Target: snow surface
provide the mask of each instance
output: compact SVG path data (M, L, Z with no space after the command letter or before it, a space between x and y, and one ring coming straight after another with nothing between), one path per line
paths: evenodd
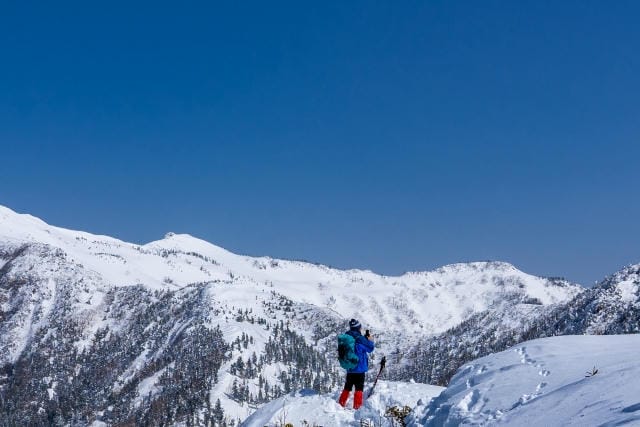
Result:
M135 406L139 406L142 402L145 397L152 396L156 395L160 390L156 385L156 384L161 376L167 369L167 368L172 369L174 365L173 363L166 367L161 369L152 375L146 378L140 382L137 388L137 395L134 404Z
M637 276L624 281L620 282L616 285L619 293L621 301L627 303L637 305L638 297L638 293Z
M184 234L168 233L163 239L143 245L128 243L114 238L54 227L30 215L18 214L0 205L0 242L19 245L28 242L44 244L61 249L71 261L82 267L83 275L92 274L96 276L95 282L109 286L118 286L140 284L152 289L177 289L193 283L214 282L232 282L236 288L232 291L246 302L250 298L261 299L266 284L293 301L309 304L331 311L341 318L355 317L372 330L412 331L418 335L440 333L460 323L473 313L487 309L510 294L519 294L549 304L567 301L581 291L581 286L566 283L562 286L554 285L547 279L523 273L510 264L499 262L480 262L449 265L430 272L415 272L393 277L360 270L341 270L304 262L238 255L200 239ZM85 295L94 308L101 301L92 299L93 291ZM34 257L32 266L38 267L39 260Z
M411 416L409 425L444 426L474 425L537 426L597 426L640 425L640 363L638 359L640 348L640 335L615 335L611 336L567 336L539 339L520 344L506 351L481 358L460 368L445 391L437 398L425 405L419 405ZM595 368L599 372L588 378L587 373Z
M428 401L439 394L444 388L425 384L379 381L373 395L365 401L362 407L356 411L352 409L353 392L345 409L337 403L339 392L331 395L318 395L313 391L305 390L290 394L275 400L263 406L240 425L244 427L258 427L291 424L295 426L314 425L327 427L334 426L360 426L361 420L373 420L378 426L382 422L388 423L385 414L386 409L393 406L415 406L420 398Z
M341 270L304 262L238 255L200 239L184 234L168 233L163 239L142 245L122 241L111 237L54 227L30 215L19 214L0 205L0 261L5 267L10 262L10 276L29 276L29 285L18 288L19 298L0 294L0 310L13 313L0 337L0 363L15 361L36 331L46 326L62 287L73 287L74 305L72 314L82 329L80 339L73 344L80 350L90 345L96 331L102 327L116 332L120 327L115 320L104 316L106 294L114 287L140 285L149 289L178 290L196 283L206 283L207 309L228 313L213 319L211 327L220 326L228 343L247 332L256 340L249 348L233 351L230 362L221 368L220 380L211 391L212 400L219 398L228 416L246 418L255 408L241 406L227 397L234 377L227 373L230 364L240 356L245 360L254 352L260 354L269 335L264 327L236 321L230 313L240 308L252 310L254 315L276 322L284 318L267 310L265 303L276 303L282 295L307 310L302 318L293 318L292 325L312 343L311 320L337 323L354 316L372 331L377 340L376 352L381 356L400 345L454 327L474 314L513 298L517 300L536 299L543 304L564 303L583 290L580 286L529 275L504 262L479 262L449 265L430 272L415 272L393 277L360 270ZM133 363L114 388L121 387L155 356L144 351ZM138 402L150 393L155 394L157 377L152 374L138 389ZM278 374L287 367L274 364L266 368L265 373L272 385L278 384ZM6 256L28 243L28 250L14 260L9 261ZM255 392L258 386L250 382L251 392ZM526 310L527 304L520 304L517 310Z
M640 363L637 358L640 347L640 335L588 336L584 335L547 338L525 342L505 351L478 359L460 368L446 389L423 384L380 382L373 397L358 411L342 408L336 403L338 394L320 395L305 391L294 393L266 404L244 422L242 427L256 427L284 425L284 421L297 425L340 426L359 426L361 421L367 419L379 425L387 425L384 415L387 407L407 405L413 410L405 420L408 426L448 427L453 426L585 426L640 426ZM598 372L592 376L587 375L596 368Z

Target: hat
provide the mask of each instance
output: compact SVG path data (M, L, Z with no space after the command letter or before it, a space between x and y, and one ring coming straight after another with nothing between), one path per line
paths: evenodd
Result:
M360 329L362 325L361 324L358 320L354 319L351 319L349 322L349 326L351 330L356 330Z

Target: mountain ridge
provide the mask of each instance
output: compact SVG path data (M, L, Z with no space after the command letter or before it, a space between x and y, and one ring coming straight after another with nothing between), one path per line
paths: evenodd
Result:
M44 423L81 417L87 423L99 420L112 423L133 422L141 425L176 422L190 416L209 417L221 415L215 408L220 403L227 424L245 418L260 405L301 387L325 393L341 385L341 375L333 356L335 334L345 328L347 318L356 317L376 335L377 347L372 364L383 354L391 361L388 377L402 382L414 378L443 385L462 362L538 333L528 317L560 316L566 303L589 296L586 289L562 279L532 276L503 261L458 263L427 271L388 277L364 270L341 270L307 262L238 255L191 235L169 233L162 239L139 245L112 238L50 226L34 217L2 208L0 212L0 350L0 392L17 396L15 402L1 409L17 423ZM425 369L421 356L437 355L425 377L415 369ZM72 407L80 391L90 390L97 396ZM490 337L497 341L486 346L460 337ZM172 399L188 400L193 403L170 407ZM613 303L611 321L615 323L618 305ZM467 355L460 359L450 358L451 351ZM51 378L44 391L40 382L43 377ZM112 366L106 373L100 366ZM631 284L625 295L633 294Z
M108 237L53 227L30 216L28 222L37 224L36 230L16 227L5 214L0 217L0 237L19 243L35 242L48 244L65 252L72 261L99 275L103 284L116 286L142 284L153 289L176 288L191 284L212 281L240 280L246 283L272 283L285 296L342 313L353 312L351 306L369 305L380 317L372 316L361 310L345 316L360 316L368 323L380 329L395 317L416 319L436 333L459 322L466 316L463 312L486 309L506 293L521 294L523 299L532 298L550 304L565 300L581 291L578 285L529 275L504 262L480 262L451 264L435 270L407 274L400 276L385 276L364 270L340 270L321 265L264 257L253 257L238 255L203 240L184 234L173 234L166 238L141 245L132 244ZM431 314L421 314L422 303L432 298ZM368 304L361 298L361 294L368 295Z
M257 256L234 253L220 246L188 233L167 232L163 238L140 244L126 241L107 235L97 234L55 226L48 223L37 217L27 213L20 213L0 204L0 217L3 221L2 225L6 227L7 219L17 219L25 225L31 223L43 227L40 231L47 233L54 231L66 234L74 234L78 237L109 240L115 243L135 247L149 248L160 247L184 250L188 249L178 244L201 248L206 247L210 250L218 251L224 254L246 258L270 260L294 263L300 263L336 271L370 274L381 277L398 279L403 277L420 276L442 272L466 266L473 268L481 266L489 266L507 269L511 269L523 272L513 264L505 261L493 260L459 262L448 264L429 270L415 270L407 271L399 275L380 274L370 269L354 268L343 269L332 267L328 265L311 261L272 257L267 255L261 255ZM32 241L42 242L42 234L38 240L35 235L17 233L11 229L12 233L7 233L6 228L0 230L4 232L0 237L5 238L26 239L30 236ZM177 242L174 246L170 247L169 242ZM536 277L547 278L546 276L531 275ZM53 247L59 245L52 243Z

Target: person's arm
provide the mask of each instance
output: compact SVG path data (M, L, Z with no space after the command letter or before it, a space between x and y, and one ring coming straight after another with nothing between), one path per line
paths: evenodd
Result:
M373 351L375 347L375 343L372 340L368 339L364 336L358 336L357 340L357 343L361 344L365 349L365 351L369 353Z

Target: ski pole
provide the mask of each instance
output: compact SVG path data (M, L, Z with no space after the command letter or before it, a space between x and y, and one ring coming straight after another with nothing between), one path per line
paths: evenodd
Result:
M368 394L367 398L371 397L371 396L373 393L378 380L386 364L386 356L383 356L381 362L379 371L376 377L373 385L369 393Z

